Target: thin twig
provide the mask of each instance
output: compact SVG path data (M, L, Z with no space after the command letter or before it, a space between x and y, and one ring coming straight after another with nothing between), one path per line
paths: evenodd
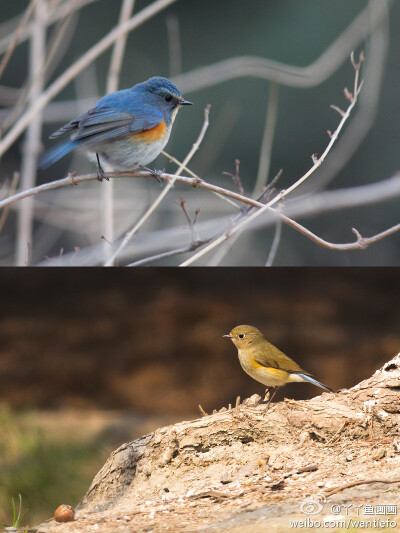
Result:
M368 479L370 480L362 480L348 483L339 487L333 488L332 489L325 492L325 496L329 497L330 496L338 493L348 488L350 488L366 484L381 483L389 484L400 483L400 479L394 480L372 479Z
M339 141L335 146L329 158L325 162L324 166L320 168L318 180L311 180L305 184L301 191L305 194L312 194L325 188L340 171L346 168L350 160L362 143L375 123L383 86L390 43L389 36L389 7L386 3L386 12L379 25L374 27L368 42L368 62L363 73L364 87L351 121L341 135ZM369 2L372 18L375 18L375 12L385 6L385 2L374 2Z
M158 261L163 259L190 252L192 249L191 245L187 245L187 246L180 248L160 253L128 264L125 266L130 267L143 266L143 265Z
M183 211L191 232L192 238L191 243L184 247L162 253L136 261L127 265L128 267L137 266L141 266L162 259L167 258L189 252L194 250L204 245L207 242L204 240L199 240L195 229L195 225L199 211L199 209L196 210L194 220L192 220L186 208L184 199L181 198L179 204ZM210 241L211 238L206 240Z
M195 229L195 223L197 219L198 214L200 210L198 208L196 211L194 220L192 220L186 207L186 203L184 199L180 198L179 202L178 202L184 214L188 224L191 233L192 241L193 242L197 240L198 238L197 233Z
M162 259L167 258L189 252L194 250L206 244L206 240L199 240L195 228L195 224L200 210L196 208L195 218L192 220L187 210L184 199L182 197L179 202L178 202L184 213L186 219L188 223L192 238L190 244L184 247L162 253L136 261L127 265L130 267L135 266L139 266L153 262ZM208 243L211 239L207 239Z
M168 184L158 197L131 230L127 234L115 252L105 264L105 266L111 266L116 258L129 242L133 236L155 210L172 187L182 171L184 166L187 165L199 147L203 139L209 124L209 113L210 105L207 105L204 112L204 121L199 135L196 141L180 166L176 172L168 182Z
M205 411L200 404L198 406L201 413L203 417L206 416L208 416L208 413L206 412Z
M9 188L8 194L7 196L9 197L13 196L16 190L19 180L20 176L18 172L15 172ZM9 204L4 210L0 217L0 232L1 232L7 219L9 212L10 208Z
M50 65L53 63L52 67L55 68L58 64L54 61L57 54L61 48L61 58L74 36L74 32L71 29L71 22L74 17L75 11L74 7L80 0L72 0L70 11L66 15L54 29L49 43L48 50L44 63L43 68L48 77L50 74L48 70ZM47 15L50 17L51 13ZM77 20L77 16L75 20Z
M193 251L206 244L211 240L209 238L204 240L195 241L184 247L160 253L125 265L129 267L141 266L167 258L179 255Z
M223 246L220 247L210 261L209 260L208 266L218 266L230 250L235 244L240 237L241 233L239 232L234 236L230 239L224 242ZM222 173L231 176L235 184L238 189L240 194L244 194L244 189L241 182L240 174L239 170L240 164L240 160L236 159L235 162L236 170L235 175L227 172ZM239 215L234 219L234 223L236 223L242 218L247 215L252 206L248 206L246 207L242 206Z
M366 249L368 246L377 242L400 231L400 224L397 224L387 229L386 230L371 237L362 237L356 228L352 228L353 233L356 235L356 241L352 243L338 244L329 242L322 239L308 230L308 229L289 218L284 215L281 215L282 221L296 230L300 232L300 233L314 242L326 248L339 251L353 250L360 249L358 250Z
M59 6L50 13L46 24L48 26L56 22L65 18L70 13L71 9L76 10L80 9L86 5L98 0L78 0L78 3L74 0L62 0ZM9 35L0 39L0 54L4 52L10 45L14 37L14 28L10 27L11 31ZM28 23L23 29L19 37L19 44L30 38L32 33L33 23ZM12 20L18 20L17 25L19 24L19 17L15 17L15 19L6 21L7 26L14 25Z
M273 265L280 242L281 237L282 221L282 217L277 220L276 226L275 233L272 245L265 265L266 267L270 267Z
M238 232L228 240L225 241L219 248L216 253L209 262L207 266L218 266L226 255L235 244L240 236L242 232ZM264 189L257 199L258 202L262 202L264 198L268 199L273 190L275 185L279 180L283 172L281 168L273 179ZM234 221L236 223L241 219L247 215L255 206L249 205L246 207L241 209L241 213L239 215Z
M243 195L244 193L244 189L241 181L239 169L240 167L240 160L236 158L235 163L235 174L232 174L228 172L225 171L222 173L231 177L240 194Z
M231 200L226 196L216 192L215 191L211 191L214 195L222 199L232 205L237 209L240 209L240 206L236 203ZM163 150L161 154L168 158L168 159L179 167L182 163L180 161ZM187 172L193 177L200 181L201 181L201 178L185 165L184 167L183 165L183 169Z
M20 37L21 33L26 25L32 13L35 6L36 0L31 0L31 1L26 9L21 21L18 26L13 35L13 37L8 47L7 51L2 60L0 64L0 79L6 67L11 56L14 51Z
M169 154L164 150L160 152L162 153L161 154L168 158L170 162L172 162L178 166L178 167L182 165L182 162L181 162L173 156ZM200 179L198 175L196 174L189 168L186 165L182 167L183 169L184 170L193 177L199 179Z

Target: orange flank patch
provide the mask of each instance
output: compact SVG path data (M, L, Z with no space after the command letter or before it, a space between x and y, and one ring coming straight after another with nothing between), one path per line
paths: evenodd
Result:
M265 373L275 377L283 377L287 375L288 374L287 372L280 369L273 368L271 367L267 367L255 361L253 363L255 367L260 368L262 368L265 372Z
M142 132L131 134L132 140L145 142L146 143L151 143L160 140L162 140L165 135L167 131L167 127L166 126L165 121L163 121L153 128L147 130L143 130Z

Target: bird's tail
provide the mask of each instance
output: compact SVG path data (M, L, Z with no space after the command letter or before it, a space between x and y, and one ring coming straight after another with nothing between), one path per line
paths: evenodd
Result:
M73 150L77 147L77 143L73 141L65 141L51 148L44 153L39 159L39 168L46 169L50 166Z
M309 382L321 388L330 392L334 392L333 389L330 388L318 381L314 378L306 374L301 373L301 374L298 375L301 376L304 380Z

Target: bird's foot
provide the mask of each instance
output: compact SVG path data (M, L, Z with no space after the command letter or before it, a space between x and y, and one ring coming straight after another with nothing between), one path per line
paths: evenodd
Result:
M265 392L264 398L260 400L260 403L268 403L271 397L271 393L269 389L268 388Z
M266 393L264 399L264 403L266 400L267 404L266 406L266 410L267 412L273 399L275 395L278 390L278 387L269 387L266 389Z
M100 182L104 181L102 180L105 179L107 181L109 181L109 179L104 172L103 169L99 169L97 173L97 180Z
M159 170L151 169L145 166L140 166L140 168L152 174L153 177L160 183L162 183L162 181L160 177L165 171L165 169Z
M97 163L98 163L97 180L100 182L104 181L102 180L104 179L107 181L109 181L109 179L106 175L101 165L98 153L96 153Z

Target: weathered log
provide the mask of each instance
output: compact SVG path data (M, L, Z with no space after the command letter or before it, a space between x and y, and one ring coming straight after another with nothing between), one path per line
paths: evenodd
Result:
M222 531L226 520L233 520L229 530L234 531L243 518L243 506L254 513L253 532L258 530L257 524L263 509L268 515L262 517L263 525L269 516L272 524L283 528L282 517L276 518L276 506L285 506L285 516L306 516L299 511L299 505L305 497L320 492L327 498L331 489L346 482L371 478L386 480L400 479L399 429L400 411L400 353L370 377L349 390L341 390L334 394L326 393L307 401L286 400L272 404L266 411L266 405L257 394L233 409L222 409L217 413L159 429L134 441L124 444L112 453L93 481L77 510L76 532L87 523L97 523L107 531L110 523L118 523L122 531L132 530L139 531L151 522L151 531L173 530L173 523L183 531L220 523ZM38 531L61 530L65 525L40 525ZM379 491L377 485L370 485L368 492L371 502ZM365 494L365 487L348 489L357 498L357 491Z

